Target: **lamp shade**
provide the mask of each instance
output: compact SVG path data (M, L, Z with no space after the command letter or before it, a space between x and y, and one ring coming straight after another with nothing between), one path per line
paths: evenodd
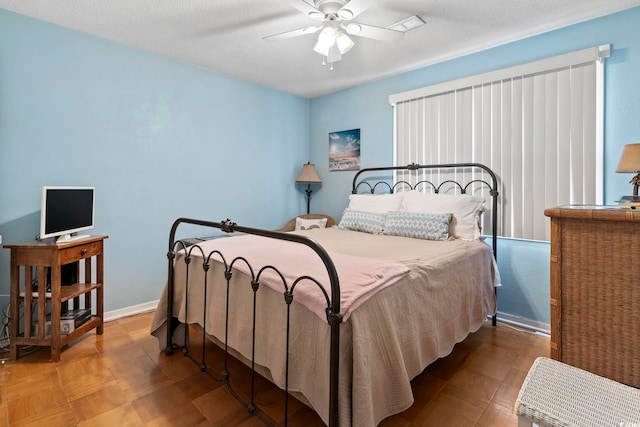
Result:
M336 41L336 29L330 26L325 26L321 31L316 44L314 47L314 51L324 56L328 56L331 48L335 45Z
M322 182L317 173L315 169L315 164L308 163L303 165L303 168L298 178L297 177L296 183L308 183L306 184L316 183L321 184Z
M354 42L344 33L341 31L337 33L336 40L336 44L341 54L345 54L346 53L354 46Z
M625 145L617 168L615 172L624 173L635 173L640 172L640 143L634 143Z

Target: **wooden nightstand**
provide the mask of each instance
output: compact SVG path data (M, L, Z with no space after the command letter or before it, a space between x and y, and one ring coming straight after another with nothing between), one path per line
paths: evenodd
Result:
M87 332L95 328L98 335L103 334L103 242L109 236L97 236L63 244L57 244L52 241L34 241L3 246L11 250L10 291L11 316L10 323L10 357L15 360L19 357L19 346L51 346L51 360L57 362L60 358L61 348ZM76 309L90 309L95 312L89 319L67 334L60 333L61 314L71 308ZM79 273L77 282L66 286L61 286L61 270L63 265L77 263ZM47 291L47 276L50 276L50 292ZM96 294L95 305L92 299L92 292ZM36 313L31 310L34 306L38 307ZM24 310L21 318L21 306Z

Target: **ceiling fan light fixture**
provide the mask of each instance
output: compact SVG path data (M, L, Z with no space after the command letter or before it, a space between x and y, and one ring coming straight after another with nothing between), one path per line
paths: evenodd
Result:
M342 59L342 55L338 47L335 45L330 47L326 54L323 54L322 59L322 66L324 66L328 63L332 72L334 70L333 65L334 63L339 61Z
M313 12L309 12L309 17L313 19L320 20L321 20L324 18L324 14L318 11L311 11Z
M336 43L337 33L336 29L332 26L325 26L321 31L318 37L318 40L316 44L313 49L316 52L324 56L329 56L330 51L332 47L334 47Z
M324 44L319 40L318 41L314 47L313 50L323 56L328 56L331 46L328 46Z
M354 46L354 42L347 35L341 31L339 31L336 37L336 43L337 47L341 54L345 54L346 53Z
M336 29L331 26L325 26L321 31L318 38L318 42L320 42L328 47L334 46L336 39Z
M337 62L341 60L342 59L342 55L339 49L336 45L333 45L329 50L327 57L328 62L331 63Z
M355 35L359 34L362 28L359 24L353 23L349 23L345 28L348 34Z

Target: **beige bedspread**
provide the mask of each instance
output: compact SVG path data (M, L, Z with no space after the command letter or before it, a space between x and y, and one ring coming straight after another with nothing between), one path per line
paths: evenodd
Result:
M340 388L340 426L374 426L386 417L407 409L413 402L410 380L420 373L428 364L450 353L455 344L480 327L487 316L495 312L494 285L500 283L491 250L485 243L459 240L440 242L390 236L380 236L331 228L322 230L316 229L299 232L317 241L329 251L399 261L410 268L410 273L397 283L382 290L356 309L341 327ZM326 322L296 302L292 306L292 321L289 388L314 408L324 420L328 421L329 371L329 329ZM262 372L279 386L284 388L285 314L282 294L269 289L258 296L256 363L263 367ZM185 312L184 280L177 279L173 313L183 322L201 324L208 333L221 339L224 335L224 283L221 266L213 266L209 273L213 277L217 277L215 286L209 281L208 314L205 323L200 308L194 308L202 298L203 268L190 268L189 302L188 318ZM229 345L247 359L251 354L251 303L251 290L248 281L239 274L235 274L232 280ZM165 346L166 328L166 292L165 288L152 325L152 333L159 338L161 348ZM176 267L176 278L184 277L184 266L180 262Z

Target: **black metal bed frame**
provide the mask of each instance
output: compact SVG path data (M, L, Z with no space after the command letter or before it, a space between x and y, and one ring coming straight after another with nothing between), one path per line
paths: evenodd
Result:
M232 395L244 405L250 413L256 415L266 424L271 425L259 412L254 400L255 380L256 295L260 287L260 276L266 270L274 270L282 278L284 300L287 306L287 326L285 380L285 427L287 423L288 401L290 306L294 299L295 288L303 281L307 280L318 286L323 293L327 302L326 313L327 322L330 327L330 388L329 399L330 405L329 426L338 426L338 389L339 367L340 325L342 321L342 314L340 310L340 292L339 279L333 262L324 248L311 239L300 235L240 226L228 219L221 222L213 222L194 219L180 218L174 222L170 233L168 259L168 290L167 294L168 318L171 323L167 328L166 354L173 354L172 336L175 328L172 312L174 283L174 261L176 257L176 249L185 251L186 273L185 286L188 286L189 267L192 251L198 250L204 261L202 266L205 272L209 271L211 258L218 256L224 265L227 291L226 321L224 343L224 367L221 373L221 378L212 375L214 379L224 381ZM216 228L226 233L242 233L289 241L305 245L313 250L325 265L330 281L330 300L326 290L316 279L308 276L299 277L290 286L275 266L264 266L256 273L246 259L239 257L229 261L225 259L224 254L216 250L206 254L198 244L189 245L181 240L175 241L176 231L180 224L188 224ZM250 402L245 402L232 388L228 366L229 292L233 266L237 262L245 262L251 271L251 286L253 293L253 318ZM199 365L201 370L210 374L205 359L206 324L202 333L203 344L200 362L190 355L188 344L189 339L188 326L185 330L184 342L182 346L183 354ZM205 275L203 307L206 313L207 305L207 273ZM188 318L188 297L185 309L185 318Z
M167 316L166 354L170 356L177 347L181 347L183 354L199 365L201 372L206 372L218 381L225 381L230 393L246 407L250 413L257 416L266 424L271 424L259 411L254 400L255 380L256 295L260 287L260 277L265 270L274 270L282 280L284 301L287 307L287 313L284 426L287 426L288 410L289 336L290 328L290 307L295 295L295 288L308 282L319 287L323 293L327 304L325 312L330 329L330 355L329 426L339 426L338 391L340 340L340 325L342 321L342 314L340 310L340 288L339 279L334 264L325 249L313 240L300 235L240 226L228 219L220 222L215 222L185 218L179 218L173 224L170 232L168 253ZM189 345L189 326L185 325L184 342L180 345L173 345L173 335L178 322L173 316L174 290L174 268L179 251L186 264L185 286L188 286L189 267L194 250L203 260L202 267L205 271L203 313L205 320L207 305L207 273L214 258L224 265L227 298L224 346L224 366L219 377L208 368L205 359L205 342L207 333L205 324L202 333L202 352L200 361L190 354ZM330 293L314 278L302 275L289 285L277 268L271 265L263 266L256 272L244 257L238 257L228 261L220 251L214 250L206 255L200 246L189 239L175 240L177 229L182 223L217 229L225 233L243 233L283 240L305 245L313 250L323 262L330 280ZM495 258L497 251L496 241L497 221L497 201L498 193L496 176L488 167L477 163L464 163L460 164L426 165L412 164L400 167L386 167L361 169L354 177L351 192L355 195L360 185L367 185L373 195L378 185L386 185L391 194L401 186L407 186L414 190L418 185L429 184L435 193L439 192L443 185L451 183L457 186L461 194L465 194L469 186L475 182L482 183L488 187L492 198L492 214L493 252ZM232 387L228 368L229 352L228 344L229 312L229 293L233 267L236 262L243 262L248 266L251 273L251 287L253 294L253 315L251 373L251 386L249 402L245 401ZM412 185L406 181L398 181L392 186L385 181L380 181L372 186L366 181L357 182L362 173L381 171L416 171L422 169L458 169L479 168L490 174L492 184L478 178L463 185L453 180L447 180L437 185L425 180ZM188 318L188 297L185 302L185 318ZM495 315L492 324L495 326Z
M432 191L436 194L440 192L442 188L448 184L453 184L457 187L460 194L466 194L470 186L475 183L479 183L484 185L488 188L492 201L492 247L494 256L497 260L497 216L498 208L497 204L499 193L497 179L495 174L491 169L484 165L479 163L463 163L431 165L420 165L413 163L406 166L399 166L368 168L360 170L354 177L352 184L352 194L356 194L360 185L367 185L371 194L375 193L377 186L382 185L387 187L389 193L394 193L399 187L408 186L411 190L416 189L421 185L427 184L431 186ZM391 185L386 181L377 181L373 186L366 181L358 182L360 175L366 172L383 171L415 171L423 169L446 169L461 170L465 168L469 169L475 168L481 169L489 175L491 179L491 184L482 179L474 179L470 180L463 185L456 181L448 179L441 182L437 185L429 180L420 180L413 185L405 180L398 181Z

